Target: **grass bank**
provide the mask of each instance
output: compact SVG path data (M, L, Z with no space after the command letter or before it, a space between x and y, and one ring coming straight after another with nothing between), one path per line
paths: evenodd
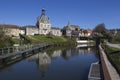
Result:
M76 38L70 38L72 39L61 36L53 36L49 37L51 36L46 36L40 35L30 36L22 35L23 41L18 40L14 39L14 41L13 39L14 43L19 43L17 42L21 43L20 42L23 44L33 44L46 43L58 45L62 45L75 44L76 40Z
M35 36L28 36L30 40L31 38L31 42L34 43L44 43L42 42L53 44L56 46L58 46L63 45L61 46L71 45L75 44L76 40L75 38L70 38L72 39L61 36L52 36L54 37L44 36L37 35Z
M28 36L29 40L30 38L33 43L36 42L45 42L49 43L56 42L64 42L68 41L68 39L63 37L53 36L54 37L44 36L37 35L33 36Z
M0 46L1 48L4 47L12 46L14 44L34 44L47 43L52 44L56 46L58 46L63 45L61 46L66 45L64 46L69 45L75 44L76 39L74 38L70 38L72 39L61 36L51 36L53 37L40 35L31 36L21 35L22 38L20 39L12 38L6 41L8 42L4 43L3 42L5 41L1 41ZM9 44L11 45L8 45Z

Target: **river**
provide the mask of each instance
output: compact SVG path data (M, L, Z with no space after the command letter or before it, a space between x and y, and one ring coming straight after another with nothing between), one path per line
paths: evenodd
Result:
M0 69L0 80L86 80L88 79L88 75L91 63L93 63L99 61L99 58L97 56L94 48L86 47L88 48L84 48L78 47L80 48L65 48L67 49L61 48L54 48L42 51L38 53L16 63L12 64L8 66L6 66L2 69Z

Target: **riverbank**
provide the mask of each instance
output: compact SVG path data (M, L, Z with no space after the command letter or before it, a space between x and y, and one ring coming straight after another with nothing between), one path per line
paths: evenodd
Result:
M69 38L61 36L46 36L36 35L34 36L27 36L27 37L31 42L32 44L41 43L45 43L52 44L56 46L60 46L73 45L76 43L76 39L74 38Z
M47 43L55 45L64 45L62 46L67 45L71 45L72 43L72 45L76 43L75 41L77 40L74 38L70 38L72 39L61 36L47 36L41 35L29 36L23 35L19 38L21 39L14 38L10 38L12 39L6 40L8 41L4 43L4 41L1 42L0 47L0 48L13 46L15 44L21 45L34 44Z

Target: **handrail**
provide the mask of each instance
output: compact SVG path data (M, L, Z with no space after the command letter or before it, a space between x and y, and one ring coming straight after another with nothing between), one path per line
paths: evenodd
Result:
M29 45L18 46L14 46L10 47L0 48L0 55L13 53L21 51L32 48L37 47L48 45L50 44L47 43L43 43L39 44Z
M100 57L103 71L104 76L104 80L120 80L120 77L115 69L111 64L108 59L107 56L101 46L102 45L99 45Z

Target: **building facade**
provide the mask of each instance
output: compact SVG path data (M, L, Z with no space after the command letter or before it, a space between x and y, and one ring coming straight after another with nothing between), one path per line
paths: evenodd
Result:
M42 9L42 13L41 16L38 16L37 20L38 34L42 34L46 35L50 32L51 28L51 24L48 17L45 15L45 9Z
M26 35L33 35L38 34L38 30L37 26L33 26L29 25L28 26L24 26L25 34Z
M51 24L49 19L46 15L45 13L45 9L43 7L42 11L41 16L38 16L36 26L25 26L25 34L28 35L33 35L37 34L44 35L51 34L55 36L62 36L62 33L60 29L59 28L51 27Z
M51 34L54 36L62 36L62 33L60 28L52 27L51 28Z
M93 31L91 30L83 30L81 29L79 33L79 37L90 37L92 35Z
M64 37L65 36L70 37L74 36L78 36L79 34L80 27L76 25L70 25L69 21L67 25L67 26L64 27L62 31Z
M0 29L7 35L11 37L19 37L20 31L19 26L15 25L5 24L0 24Z

